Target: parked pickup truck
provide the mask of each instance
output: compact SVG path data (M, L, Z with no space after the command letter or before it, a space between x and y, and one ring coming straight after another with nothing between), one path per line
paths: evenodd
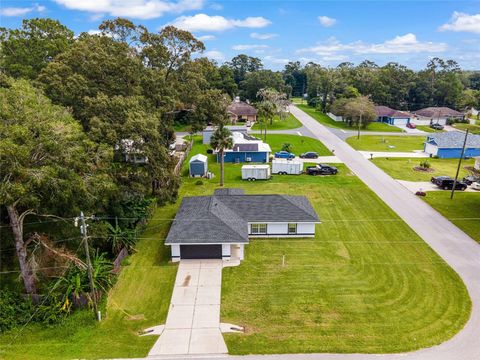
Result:
M438 176L436 177L432 177L431 180L432 183L445 190L452 190L454 183L454 179L448 176ZM459 190L463 191L467 189L467 185L465 182L458 180L455 186L455 190Z
M308 166L306 169L306 173L309 175L334 175L338 173L338 169L336 167L324 164L318 164L315 166Z

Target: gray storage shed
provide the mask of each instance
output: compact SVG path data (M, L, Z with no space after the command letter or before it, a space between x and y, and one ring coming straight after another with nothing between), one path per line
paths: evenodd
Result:
M208 157L202 154L196 154L190 159L189 164L189 171L190 177L205 177L208 171Z

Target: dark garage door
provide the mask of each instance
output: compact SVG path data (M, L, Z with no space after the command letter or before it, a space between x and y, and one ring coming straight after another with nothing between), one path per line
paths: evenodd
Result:
M181 245L180 247L181 259L222 259L222 245Z

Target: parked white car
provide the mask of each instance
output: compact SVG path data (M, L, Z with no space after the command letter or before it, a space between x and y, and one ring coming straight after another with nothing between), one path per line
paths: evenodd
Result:
M472 182L471 188L475 190L480 191L480 182L474 182L473 184Z

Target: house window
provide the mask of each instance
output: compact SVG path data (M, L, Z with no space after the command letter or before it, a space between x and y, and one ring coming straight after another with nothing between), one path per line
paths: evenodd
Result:
M297 232L297 224L295 223L289 223L288 226L288 234L296 234Z
M267 234L267 224L251 224L251 233L252 235Z

